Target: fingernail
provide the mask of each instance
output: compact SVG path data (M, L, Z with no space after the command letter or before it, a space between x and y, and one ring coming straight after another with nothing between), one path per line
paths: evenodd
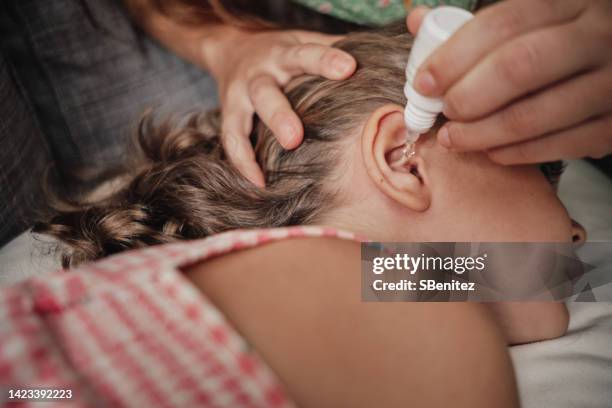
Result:
M416 90L421 93L426 94L430 94L434 92L436 86L436 82L433 76L429 71L418 73L415 83Z
M255 185L258 187L263 188L265 188L265 180L261 177L251 177L250 181Z
M238 170L250 181L250 182L258 187L263 188L265 187L265 181L264 177L259 168L251 169L248 172L247 168L242 168ZM257 166L257 164L254 165Z
M349 57L342 55L335 55L332 60L332 68L336 75L341 76L348 74L352 68L352 61Z
M281 133L278 138L281 145L285 148L292 146L294 141L297 136L297 132L293 125L289 124L290 123L286 123L281 126Z
M444 147L449 148L451 147L451 142L449 133L448 128L446 125L439 130L437 137L438 143Z

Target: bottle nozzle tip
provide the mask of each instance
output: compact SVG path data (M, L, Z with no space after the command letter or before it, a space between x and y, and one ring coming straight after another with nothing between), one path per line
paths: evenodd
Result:
M416 142L420 136L420 133L407 129L406 132L406 139L407 143L413 144L416 143Z

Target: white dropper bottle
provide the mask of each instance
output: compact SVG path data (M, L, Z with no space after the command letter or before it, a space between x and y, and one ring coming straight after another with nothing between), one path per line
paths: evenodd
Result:
M421 134L425 133L432 128L438 115L443 109L443 98L432 98L421 95L413 87L413 82L418 68L432 52L447 40L457 30L473 17L471 13L460 8L449 6L440 6L427 13L417 33L406 68L406 82L404 88L404 93L407 99L407 103L404 114L404 118L407 129L407 143L413 144Z

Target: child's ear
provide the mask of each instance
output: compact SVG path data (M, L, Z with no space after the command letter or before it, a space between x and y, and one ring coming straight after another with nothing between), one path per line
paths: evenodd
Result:
M424 160L418 156L418 145L414 156L408 160L404 155L404 149L406 141L406 130L403 115L403 107L396 105L386 105L375 110L368 119L364 127L362 137L362 155L367 172L374 183L385 194L397 202L414 211L423 211L429 208L431 200Z

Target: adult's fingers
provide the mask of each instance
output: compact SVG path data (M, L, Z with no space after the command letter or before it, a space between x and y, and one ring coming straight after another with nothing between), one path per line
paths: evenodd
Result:
M484 150L520 142L571 127L586 120L612 111L612 69L601 69L586 73L519 101L483 119L472 122L451 122L444 125L437 134L440 144L457 151Z
M486 56L478 63L462 78L449 89L444 98L444 112L447 117L454 120L468 121L492 113L516 98L554 83L592 66L592 62L597 58L576 24L569 23L550 27L528 33L511 40Z
M264 176L260 168L255 159L253 149L248 138L237 137L233 136L229 136L223 139L223 145L225 150L230 157L232 157L231 161L241 174L254 184L260 187L265 187L265 181Z
M612 152L612 114L589 121L570 129L537 139L488 151L490 159L503 165L536 163L566 159L587 157L600 158Z
M356 61L351 55L343 51L329 46L313 43L303 43L288 48L281 63L284 68L294 75L299 75L303 73L322 76L334 80L346 79L356 70Z
M411 11L407 17L406 21L409 32L414 36L416 35L425 16L430 10L430 8L425 6L418 6Z
M261 187L265 187L265 180L263 174L256 161L254 152L249 139L249 135L252 128L252 120L253 110L247 98L242 98L239 96L230 95L222 106L223 117L221 141L225 152L232 163L240 172L244 176L253 183Z
M269 76L260 76L252 81L249 86L249 95L255 111L263 122L268 126L282 146L287 149L292 149L298 146L301 142L303 138L303 128L300 120L292 109L290 104L274 79Z
M289 32L296 37L299 43L313 43L330 46L336 42L344 38L344 35L336 35L324 34L313 31L307 31L298 30Z
M467 73L482 57L501 44L519 35L532 30L569 21L577 17L587 4L587 0L560 1L538 0L508 0L489 7L485 9L461 28L444 44L425 61L420 68L415 79L415 89L426 96L439 96L444 94L448 88Z

